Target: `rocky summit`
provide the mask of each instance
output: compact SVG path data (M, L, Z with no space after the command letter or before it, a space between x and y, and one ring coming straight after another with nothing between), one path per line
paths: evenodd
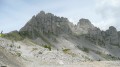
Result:
M50 13L46 13L43 11L41 11L41 12L37 14L37 15L32 17L30 21L28 21L26 25L19 31L22 32L29 32L30 36L33 36L31 37L36 38L37 34L39 35L40 34L45 34L45 33L57 35L64 33L71 33L71 31L68 24L69 22L67 18L61 17L56 16Z
M62 65L65 67L70 67L69 64L71 64L71 67L77 67L81 66L84 67L88 67L87 64L90 67L100 67L94 64L102 65L100 66L102 67L109 67L109 66L113 67L118 67L120 66L119 62L120 58L120 31L117 31L115 27L114 26L110 26L108 30L104 31L99 28L94 26L90 21L90 20L83 18L80 19L76 25L75 25L66 18L57 16L51 13L46 13L43 11L39 11L41 12L36 15L35 15L18 31L13 31L9 33L1 33L0 42L0 66L7 67L46 67L50 65L52 66L50 67L54 67Z

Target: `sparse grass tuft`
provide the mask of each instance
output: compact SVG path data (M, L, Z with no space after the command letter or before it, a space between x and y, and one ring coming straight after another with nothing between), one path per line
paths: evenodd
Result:
M84 48L83 46L82 51L89 53L89 49L85 47Z
M20 45L16 48L20 49L22 47Z
M49 45L45 45L42 47L47 48L51 51L51 46Z
M4 34L0 34L0 37L4 37L5 35Z
M18 52L16 53L18 57L22 56L20 55L22 54Z
M14 45L12 44L10 44L11 49Z
M63 49L64 54L65 53L67 53L71 50L69 49Z
M72 56L73 57L78 56L76 54L70 51L70 49L63 49L62 51L66 54L68 54Z
M79 45L77 46L78 48L79 49L85 52L89 53L89 50L91 49L84 47L80 47Z
M10 40L18 41L23 40L23 36L22 38L18 31L15 31L11 32L6 34L5 33L3 37Z
M32 51L34 51L38 50L38 48L32 48Z

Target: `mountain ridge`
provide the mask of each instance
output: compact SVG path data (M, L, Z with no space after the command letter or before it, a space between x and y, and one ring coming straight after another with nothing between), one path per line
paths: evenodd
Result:
M109 43L114 44L120 45L118 42L119 42L119 39L120 37L117 36L119 36L117 31L115 27L111 26L110 26L108 30L104 31L102 31L98 28L93 25L88 19L81 18L77 24L77 25L72 24L67 18L55 16L54 14L50 13L46 13L43 11L42 11L39 13L35 16L34 15L30 21L28 21L28 22L24 27L20 29L20 33L22 31L28 31L33 38L35 38L35 34L36 35L35 33L41 34L43 34L43 35L47 33L47 35L51 34L58 35L63 34L80 35L84 34L89 35L89 37L93 38L98 39L101 41L105 40L102 38L104 37L108 38L106 36L108 35L113 36L108 39L112 41Z
M34 15L18 32L16 30L16 33L20 34L20 35L19 38L22 39L26 38L27 37L31 39L35 39L34 40L38 38L42 38L45 41L47 41L47 43L52 44L47 40L51 39L52 41L56 40L57 37L66 34L64 35L75 36L82 36L95 44L102 45L100 44L105 45L114 45L120 47L120 36L119 31L117 31L115 27L111 26L110 26L108 30L104 31L100 30L101 29L96 27L87 19L81 18L77 24L78 25L75 25L66 18L57 16L53 15L55 14L50 13L46 13L43 11L39 11L41 12L36 15L36 16ZM21 36L24 38L22 38L20 36Z
M89 62L96 61L119 61L120 59L120 53L119 55L120 49L120 32L116 30L116 28L112 26L110 26L108 30L104 31L100 30L100 28L95 27L88 19L82 18L81 18L77 24L78 25L75 25L72 23L66 18L57 16L51 13L46 13L43 11L41 11L41 12L36 15L35 15L18 31L13 31L9 33L5 34L2 34L5 36L1 37L0 38L0 48L2 48L0 51L0 59L2 55L3 56L8 58L9 59L3 58L0 61L0 65L6 65L10 67L16 67L16 65L19 65L19 67L38 67L42 65L43 64L81 64L79 63L84 62L91 61ZM11 57L11 56L15 56L13 57L12 57L14 62L10 63ZM3 51L7 51L9 54L2 52ZM8 62L4 62L7 61L8 59ZM19 63L14 63L17 62ZM10 58L9 56L10 54Z

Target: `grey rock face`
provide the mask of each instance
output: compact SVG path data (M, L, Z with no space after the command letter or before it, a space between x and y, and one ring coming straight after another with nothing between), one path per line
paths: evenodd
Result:
M87 19L81 18L83 19L80 19L78 23L75 27L74 32L79 35L86 34L87 34L89 30L91 30L95 28L93 24L91 24L91 22Z
M53 34L56 35L65 34L69 34L74 33L76 35L84 35L85 33L85 37L89 38L88 39L96 44L101 45L117 45L117 47L120 43L119 40L120 42L120 33L118 32L117 31L115 27L111 26L110 26L108 30L104 31L102 31L98 28L96 27L92 24L91 23L88 19L83 19L85 18L80 19L77 25L75 25L70 22L69 21L67 18L61 17L56 16L50 13L46 13L43 11L41 11L41 12L37 14L38 15L32 17L24 27L20 29L20 32L24 33L27 36L29 36L30 34L31 38L36 38L40 36L42 33L42 35L46 34L49 35Z
M80 19L77 25L77 27L81 28L85 30L89 29L93 29L94 27L92 23L91 25L91 22L87 19L81 18L83 19Z
M35 16L34 15L30 21L28 21L28 22L21 30L20 28L20 32L26 32L26 30L29 34L30 36L31 34L34 39L36 35L41 34L45 34L45 33L49 34L53 34L58 35L64 33L71 33L71 29L69 27L68 22L69 22L67 18L54 16L54 15L50 13L46 13L43 11L42 11L39 13Z
M88 32L88 34L86 34L86 38L90 40L90 41L95 43L97 45L105 45L104 42L104 36L103 35L105 34L103 30L102 32L99 28L95 27L93 28L95 29L90 29Z
M119 39L118 41L119 37L118 39L118 33L115 27L111 26L110 25L109 30L106 31L106 40L109 41L110 44L117 45L119 44Z
M120 45L120 31L118 31L118 35L119 47Z
M119 46L119 40L120 42L119 38L118 33L115 27L111 26L110 26L108 30L104 31L102 31L98 28L94 28L93 30L89 30L89 32L86 36L89 40L99 45L112 45Z
M46 13L43 11L41 11L41 12L37 14L38 15L32 17L30 21L28 21L26 25L22 28L21 27L20 32L27 33L29 33L26 35L31 35L33 39L34 38L38 37L36 35L48 33L46 34L53 34L57 35L62 34L68 34L72 33L79 34L87 34L90 29L94 29L94 25L92 25L90 21L87 19L83 19L83 18L79 20L78 24L76 26L70 22L69 21L67 18L61 17L56 16L50 13Z

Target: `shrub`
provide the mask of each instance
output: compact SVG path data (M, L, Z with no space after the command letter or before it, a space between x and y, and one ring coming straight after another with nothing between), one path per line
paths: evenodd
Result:
M12 44L10 44L11 49L14 45Z
M4 34L0 34L0 37L4 37Z
M51 46L49 45L45 45L42 47L47 48L51 51Z
M72 56L73 57L78 56L76 54L71 52L70 49L63 49L62 51L66 54L68 54Z
M81 49L85 52L89 53L89 49L85 47L84 47Z
M78 48L83 51L89 53L89 49L85 47L80 47L78 44L77 46Z
M16 47L19 49L22 47L20 46Z
M22 40L23 40L23 36L22 38L18 31L14 31L3 35L4 38L17 41Z
M16 53L19 58L21 55L21 53L17 52L19 53Z
M38 48L33 48L32 51L38 50Z
M67 53L71 50L69 49L63 49L64 54L65 53Z

